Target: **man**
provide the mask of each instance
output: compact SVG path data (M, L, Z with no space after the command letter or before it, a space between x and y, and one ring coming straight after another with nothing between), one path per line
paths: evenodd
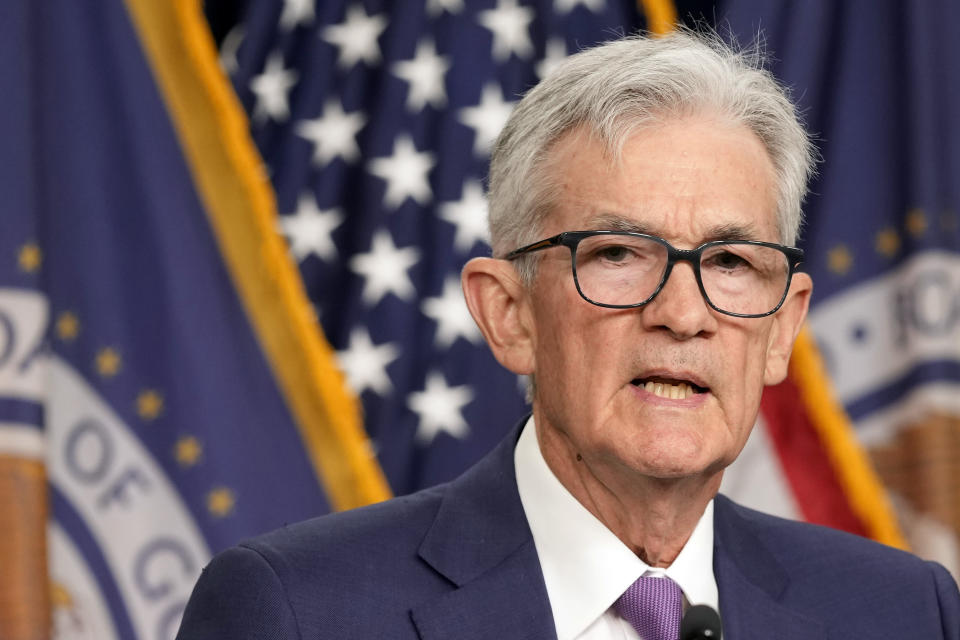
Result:
M806 314L812 283L797 267L802 257L794 244L813 151L792 106L767 73L715 41L681 32L659 40L627 38L574 56L523 99L497 142L491 163L490 218L494 258L472 260L461 277L467 303L495 356L508 370L531 377L532 414L511 437L464 476L447 485L356 511L318 518L255 539L219 555L203 573L186 611L179 638L520 638L676 640L682 611L700 603L720 610L725 638L819 638L960 639L960 594L944 568L850 535L757 514L717 495L723 471L743 448L757 415L762 388L784 379L792 345Z

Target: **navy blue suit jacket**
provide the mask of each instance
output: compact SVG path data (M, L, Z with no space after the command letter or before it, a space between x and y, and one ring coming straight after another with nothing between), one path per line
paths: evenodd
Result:
M202 573L186 609L178 640L372 639L555 639L553 620L535 547L518 494L512 458L517 433L454 482L380 504L295 524L244 543L218 555ZM727 640L762 639L791 640L856 639L887 640L960 640L960 592L943 567L852 535L760 514L718 496L715 502L714 568L719 590L724 636Z

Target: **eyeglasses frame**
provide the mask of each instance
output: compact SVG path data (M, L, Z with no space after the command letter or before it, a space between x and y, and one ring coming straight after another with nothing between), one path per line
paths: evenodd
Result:
M793 277L803 260L804 253L802 249L774 243L748 240L719 240L707 242L693 249L684 250L676 248L663 238L643 233L611 230L594 230L592 231L567 231L513 250L504 256L504 260L513 260L523 255L557 246L567 246L571 254L571 264L575 285L580 296L589 303L600 307L616 309L636 308L648 304L661 292L677 262L688 262L692 266L699 289L703 298L712 309L722 314L740 318L759 318L771 315L778 311L787 297ZM576 258L576 250L580 242L589 237L602 235L619 235L635 237L651 240L664 246L667 250L667 263L659 284L650 296L642 302L626 305L617 305L600 303L590 299L581 289L577 273ZM787 257L789 270L783 294L776 306L768 312L760 314L741 314L720 309L711 301L704 288L700 270L700 263L703 251L713 247L731 244L761 246L778 250Z

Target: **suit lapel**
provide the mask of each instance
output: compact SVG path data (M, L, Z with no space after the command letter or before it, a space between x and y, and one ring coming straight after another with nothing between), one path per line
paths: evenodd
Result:
M522 639L555 639L555 628L538 557L517 490L513 453L520 428L478 464L448 487L435 520L419 548L420 557L457 588L436 599L414 608L410 614L423 640L451 638L470 640L483 638Z
M753 525L739 513L736 506L723 496L717 496L715 503L715 531L714 568L720 596L720 609L724 640L745 640L761 637L782 640L820 640L826 638L825 631L819 623L792 610L782 602L782 597L789 584L789 573L769 551L755 534Z
M434 601L412 610L412 618L423 640L436 640L454 638L462 640L498 639L555 640L555 629L534 545L532 539L505 559L503 563Z

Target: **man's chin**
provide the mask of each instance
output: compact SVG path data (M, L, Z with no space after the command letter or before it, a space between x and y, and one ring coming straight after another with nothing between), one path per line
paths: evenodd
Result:
M714 473L709 470L716 468L712 465L682 464L671 464L657 464L645 465L638 469L639 473L645 477L666 482L689 480L708 478Z
M701 425L672 424L666 427L649 431L641 438L636 440L632 452L621 450L625 461L633 459L630 466L644 475L666 480L675 479L705 477L721 472L735 456L727 454L716 442L706 438Z

